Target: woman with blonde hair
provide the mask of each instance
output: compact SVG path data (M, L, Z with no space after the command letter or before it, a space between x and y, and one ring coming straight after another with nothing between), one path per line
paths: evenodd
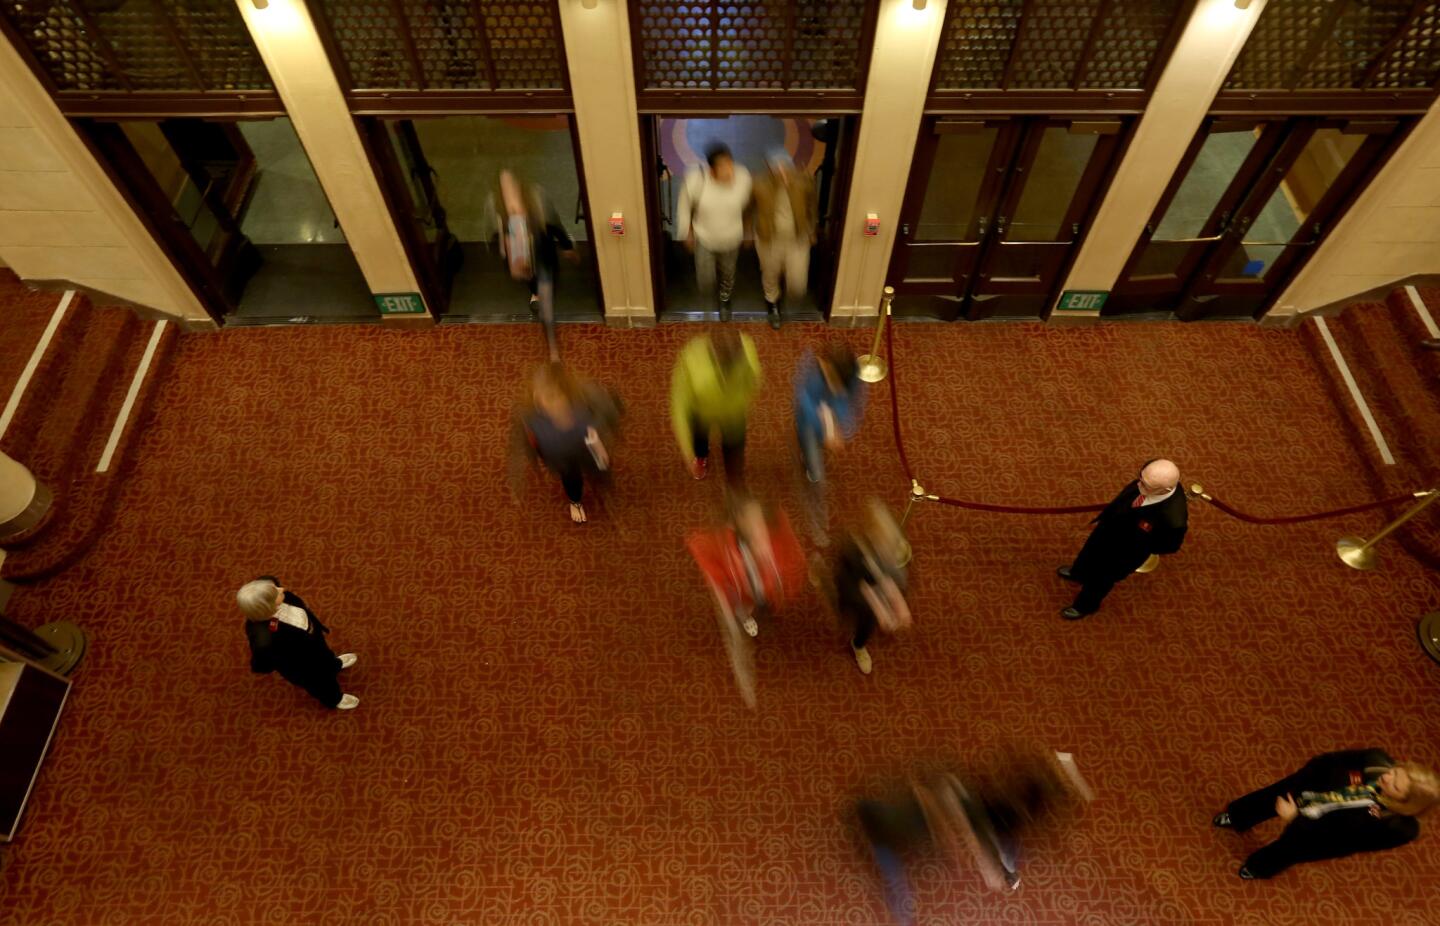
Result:
M610 447L614 444L620 413L620 403L613 393L595 384L582 380L559 363L550 363L538 369L532 378L530 393L521 403L515 418L515 460L525 459L542 464L559 478L566 493L571 520L577 524L587 523L588 515L583 504L583 492L587 475L592 480L604 479L610 468Z
M1211 821L1217 827L1244 831L1276 815L1287 824L1279 838L1251 854L1237 873L1243 879L1267 879L1295 864L1396 847L1411 841L1420 833L1417 817L1440 802L1440 779L1433 770L1414 762L1396 762L1381 749L1338 751L1317 756L1294 774L1232 802Z

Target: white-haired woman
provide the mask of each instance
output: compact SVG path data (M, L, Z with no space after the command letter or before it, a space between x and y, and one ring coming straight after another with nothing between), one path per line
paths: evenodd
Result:
M297 595L281 586L274 576L262 576L242 586L237 594L237 602L246 619L246 633L251 649L251 670L259 675L277 671L288 681L302 688L328 707L344 710L353 709L360 702L356 696L341 692L337 673L355 664L357 657L353 652L336 657L323 637L329 630Z

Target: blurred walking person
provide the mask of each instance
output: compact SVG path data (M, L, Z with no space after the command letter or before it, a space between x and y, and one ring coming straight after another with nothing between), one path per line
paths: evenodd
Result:
M807 286L811 248L816 239L817 207L815 184L809 175L797 169L789 153L781 147L767 154L767 172L754 182L753 217L756 248L762 272L762 286L770 325L777 330L781 328L781 295L793 301L804 297Z
M812 533L821 546L828 544L828 508L825 487L825 453L839 451L857 434L864 406L865 385L859 378L856 356L846 344L834 343L819 352L807 351L800 361L795 381L795 420L797 439L807 484L808 502Z
M540 188L521 180L513 171L506 169L499 172L497 188L491 199L499 234L499 248L513 279L526 282L529 288L531 313L538 314L543 327L550 361L559 361L559 352L554 317L554 291L560 252L572 261L579 261L574 242L565 229L558 214Z
M784 512L769 513L760 502L743 493L732 493L728 500L729 518L721 528L693 533L686 539L688 547L706 581L716 605L720 631L742 699L752 708L757 704L752 639L759 634L760 620L772 614L798 591L804 575L804 554Z
M756 349L751 339L727 328L691 340L682 348L672 374L671 395L672 427L682 452L690 462L690 471L695 480L704 479L707 474L712 430L719 430L727 483L734 487L744 484L744 457L748 412L760 384L761 370Z
M978 784L971 776L948 772L932 773L911 782L906 790L881 799L861 799L854 808L874 860L884 879L886 902L897 923L914 923L914 905L902 856L938 851L950 862L973 861L989 888L1015 890L1020 885L1020 837L1059 820L1094 796L1069 753L1024 754L1007 765L992 783Z
M608 476L611 464L609 449L613 444L620 413L619 403L610 392L595 384L584 382L556 362L540 368L534 375L530 392L516 416L516 442L520 453L541 464L559 477L566 494L571 521L581 525L589 520L582 500L586 478L593 480Z
M721 321L729 321L739 251L746 238L745 217L752 197L752 180L747 168L736 164L728 147L718 143L706 149L706 166L693 168L685 177L677 205L676 235L694 255L698 291L703 295L714 293L718 298Z
M865 675L871 674L874 662L866 646L877 628L888 634L902 633L912 625L913 619L906 597L907 571L904 564L908 546L899 525L887 507L876 498L869 501L865 523L848 538L839 550L833 571L827 576L817 566L811 577L834 610L843 631L847 634L857 667Z

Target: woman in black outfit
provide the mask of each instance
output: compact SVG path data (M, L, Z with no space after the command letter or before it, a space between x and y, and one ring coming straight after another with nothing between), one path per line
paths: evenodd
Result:
M296 594L282 587L274 576L263 576L244 585L237 593L237 603L246 617L245 629L252 653L251 668L257 675L277 671L288 681L305 690L327 707L344 710L353 709L359 702L356 696L343 693L338 682L338 672L355 664L357 657L353 652L336 657L323 637L330 631Z
M1292 775L1234 801L1211 821L1217 827L1244 831L1277 815L1287 824L1279 838L1251 854L1237 874L1245 880L1272 878L1295 863L1347 856L1353 853L1393 848L1411 841L1419 834L1418 816L1440 801L1440 780L1430 769L1413 762L1396 763L1380 749L1333 752L1317 756Z

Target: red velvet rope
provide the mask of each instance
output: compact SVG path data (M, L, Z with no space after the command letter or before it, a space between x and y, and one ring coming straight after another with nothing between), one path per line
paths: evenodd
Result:
M1215 498L1200 496L1224 513L1239 520L1260 525L1291 524L1319 520L1367 511L1400 503L1413 499L1414 495L1409 493L1379 501L1316 513L1269 518L1261 518L1244 513ZM1107 506L1102 504L1060 507L1024 507L978 503L945 497L929 496L928 499L949 506L973 510L1002 513L1045 515L1071 514L1101 511ZM886 344L890 383L889 391L892 409L892 423L895 442L902 467L908 480L915 484L913 472L903 440L898 404L898 381L894 355L893 321L887 321Z
M1402 495L1375 502L1317 513L1300 515L1268 518L1259 518L1239 511L1218 499L1212 498L1204 499L1223 512L1237 519L1255 524L1268 525L1291 524L1324 519L1371 510L1415 499L1413 493Z
M1100 511L1107 507L1103 504L1061 507L1025 507L989 504L965 501L946 497L935 497L930 499L949 506L974 510L1004 513L1046 515L1084 513ZM913 485L915 481L902 436L898 406L898 382L894 357L893 323L887 322L886 338L887 358L889 368L892 421L896 446L904 472Z

